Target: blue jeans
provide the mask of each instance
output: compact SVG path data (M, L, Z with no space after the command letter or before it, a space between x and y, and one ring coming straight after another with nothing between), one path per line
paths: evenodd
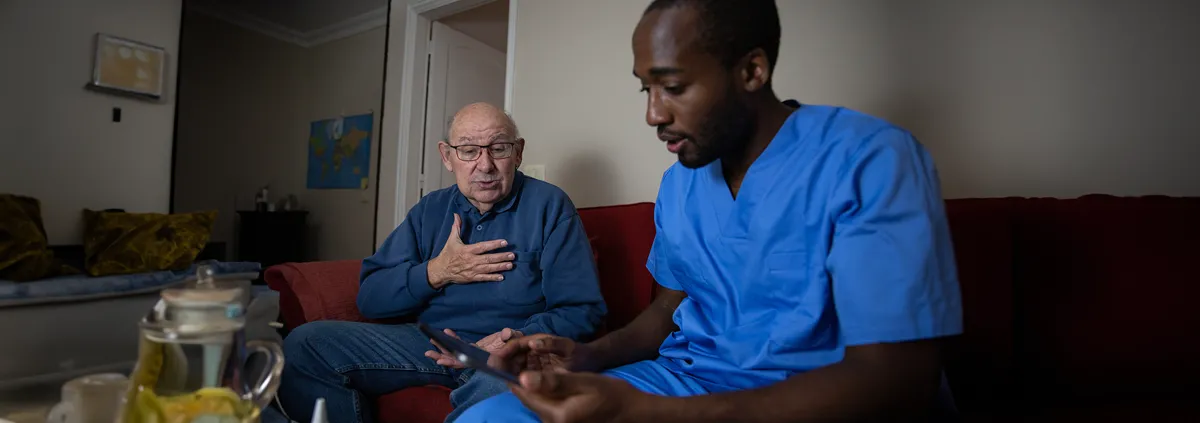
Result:
M300 423L310 423L313 407L317 398L324 398L329 423L374 423L376 419L373 401L376 397L406 388L430 385L439 385L451 388L450 400L455 409L445 420L451 422L470 406L485 399L510 390L504 381L486 374L475 375L474 369L459 370L443 367L423 355L427 351L436 349L415 325L389 325L334 321L318 321L301 325L289 334L283 344L285 363L278 399L288 417ZM263 410L263 423L273 423L284 420L277 410Z

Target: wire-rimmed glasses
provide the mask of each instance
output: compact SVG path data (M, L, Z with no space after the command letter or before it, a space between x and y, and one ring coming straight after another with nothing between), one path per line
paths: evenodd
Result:
M511 157L517 143L511 142L499 142L484 146L469 144L460 145L456 146L447 144L447 146L455 150L457 156L460 160L467 161L472 161L476 160L481 156L482 152L486 150L492 159L502 159Z

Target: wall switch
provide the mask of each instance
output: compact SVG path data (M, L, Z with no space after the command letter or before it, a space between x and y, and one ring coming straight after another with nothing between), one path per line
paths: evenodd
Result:
M537 179L545 181L546 180L545 169L545 165L541 164L534 164L522 166L521 171L527 176Z

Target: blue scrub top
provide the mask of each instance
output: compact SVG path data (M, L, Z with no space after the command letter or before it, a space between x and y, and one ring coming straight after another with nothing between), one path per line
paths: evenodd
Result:
M672 317L679 328L660 347L661 361L673 370L693 376L715 391L760 387L842 360L845 346L934 338L962 333L962 316L955 262L936 170L930 156L910 133L879 119L840 107L805 105L795 111L747 173L735 200L724 179L720 160L695 170L676 164L664 173L655 209L656 237L646 266L661 286L688 293Z

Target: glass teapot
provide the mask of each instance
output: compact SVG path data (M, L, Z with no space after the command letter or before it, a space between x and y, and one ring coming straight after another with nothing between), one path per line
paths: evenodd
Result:
M284 362L281 348L275 342L244 341L245 309L249 302L248 281L215 280L211 267L199 266L196 279L179 288L163 289L160 302L139 323L140 333L138 357L117 423L250 423L259 421L260 412L272 401L278 387ZM252 353L261 353L266 359L264 370L252 382L248 376Z

